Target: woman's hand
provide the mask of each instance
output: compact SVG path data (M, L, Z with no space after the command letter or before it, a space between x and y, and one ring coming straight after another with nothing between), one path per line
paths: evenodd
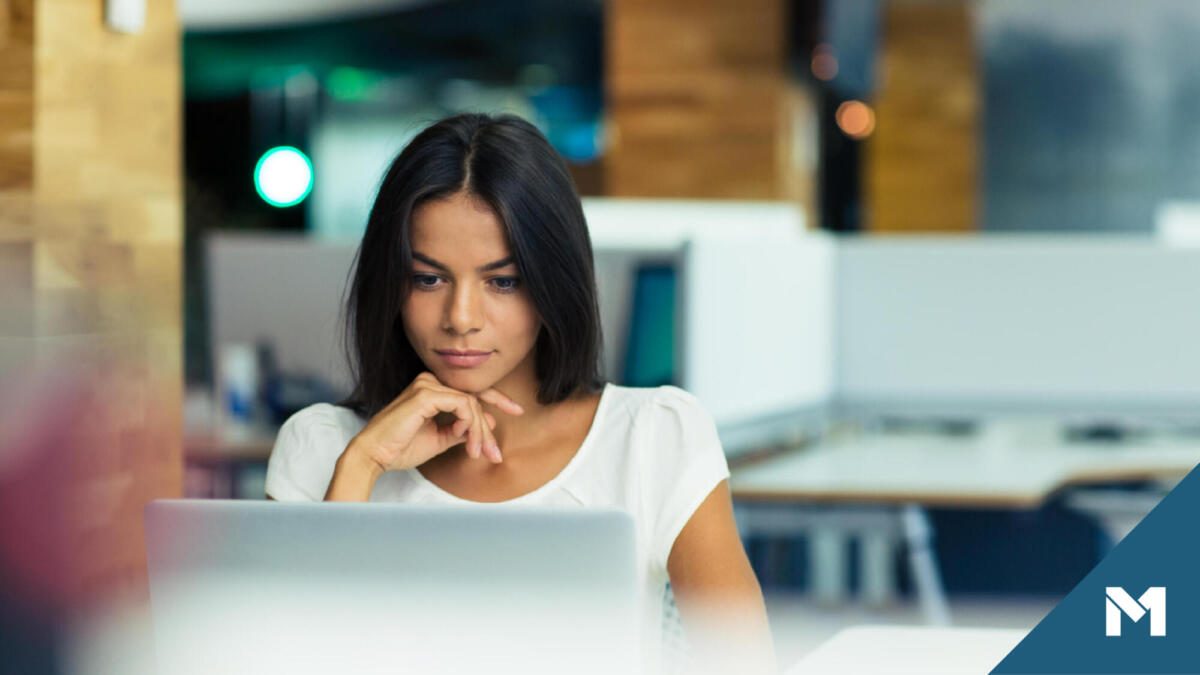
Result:
M476 394L470 394L445 386L432 373L423 372L385 408L375 415L349 445L347 449L365 456L382 471L416 467L453 446L464 442L469 456L475 459L485 455L494 463L502 461L500 450L492 434L496 422L494 417L482 409L481 400L508 414L519 415L523 413L522 407L493 388ZM436 419L440 416L444 418L454 417L454 421L439 425Z

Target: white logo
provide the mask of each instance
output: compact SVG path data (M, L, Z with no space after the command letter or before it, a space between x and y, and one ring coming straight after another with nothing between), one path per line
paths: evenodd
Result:
M1146 614L1150 614L1150 636L1166 636L1166 606L1165 587L1159 586L1149 588L1135 601L1122 587L1106 587L1106 636L1121 636L1121 614L1127 615L1136 623Z

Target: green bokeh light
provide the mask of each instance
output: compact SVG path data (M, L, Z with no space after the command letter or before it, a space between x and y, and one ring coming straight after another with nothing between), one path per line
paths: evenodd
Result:
M277 146L264 153L257 163L254 173L254 181L257 192L264 201L276 207L289 207L302 202L312 190L314 173L312 163L306 155L295 147L287 146Z

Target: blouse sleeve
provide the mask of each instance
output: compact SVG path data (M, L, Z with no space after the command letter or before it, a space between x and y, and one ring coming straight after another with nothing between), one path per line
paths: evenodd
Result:
M326 404L316 404L299 411L287 419L279 431L269 459L265 484L265 495L280 501L322 501L330 483L336 462L348 441L339 425L331 407Z
M720 482L729 477L728 465L712 418L694 395L672 385L658 388L652 403L652 423L651 446L648 453L649 465L646 469L647 504L652 513L646 514L652 524L650 553L654 564L665 571L671 549L678 535L698 507Z

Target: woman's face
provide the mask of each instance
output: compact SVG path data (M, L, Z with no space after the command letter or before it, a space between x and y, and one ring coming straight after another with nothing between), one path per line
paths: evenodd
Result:
M413 274L410 292L402 308L403 325L408 340L430 371L449 387L475 393L496 385L512 375L507 384L536 385L533 352L541 323L517 272L501 221L483 200L460 192L449 197L421 204L412 215Z

